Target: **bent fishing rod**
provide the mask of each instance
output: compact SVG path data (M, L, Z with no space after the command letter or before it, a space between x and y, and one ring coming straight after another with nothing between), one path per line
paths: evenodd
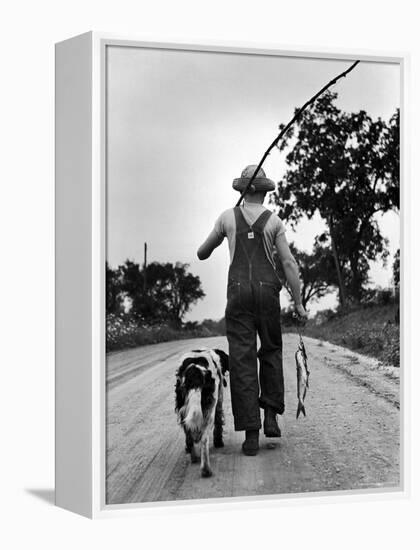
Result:
M319 96L323 94L326 90L336 83L340 79L347 76L361 61L357 60L346 70L334 78L304 104L296 113L293 117L281 131L268 148L257 166L252 176L244 189L241 193L240 197L235 206L239 207L244 197L250 188L258 172L273 148L276 147L281 139L292 125L297 121L300 116L306 109L309 106L317 100Z

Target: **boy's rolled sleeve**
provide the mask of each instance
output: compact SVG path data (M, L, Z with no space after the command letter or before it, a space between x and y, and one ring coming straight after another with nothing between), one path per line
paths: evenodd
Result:
M282 221L278 216L276 220L275 241L276 249L280 243L280 237L286 233L286 229Z
M214 226L214 230L217 234L218 237L225 237L226 235L225 227L224 222L224 213L222 213L217 219Z

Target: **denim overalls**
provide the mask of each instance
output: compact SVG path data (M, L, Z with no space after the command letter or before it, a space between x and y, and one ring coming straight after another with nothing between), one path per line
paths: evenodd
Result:
M272 213L266 209L252 226L248 225L240 208L236 206L234 210L236 225L236 239L234 256L228 273L227 305L225 315L230 361L230 379L232 406L235 430L249 430L261 428L260 409L269 404L279 414L284 413L284 389L279 294L281 286L277 275L265 252L263 237L263 230ZM257 355L257 332L262 343ZM260 363L259 377L258 381L257 356Z

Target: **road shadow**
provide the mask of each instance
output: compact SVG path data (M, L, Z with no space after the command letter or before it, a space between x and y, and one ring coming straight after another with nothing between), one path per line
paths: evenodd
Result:
M53 489L40 489L26 488L25 491L26 493L31 495L51 505L55 505L55 490Z

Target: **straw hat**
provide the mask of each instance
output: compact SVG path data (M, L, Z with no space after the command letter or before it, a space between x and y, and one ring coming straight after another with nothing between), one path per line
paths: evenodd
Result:
M261 167L258 172L249 189L250 193L263 191L264 192L271 191L275 189L275 185L273 181L267 178L263 169ZM233 180L232 186L236 191L242 192L245 188L250 180L256 169L258 165L248 165L242 172L240 177Z

